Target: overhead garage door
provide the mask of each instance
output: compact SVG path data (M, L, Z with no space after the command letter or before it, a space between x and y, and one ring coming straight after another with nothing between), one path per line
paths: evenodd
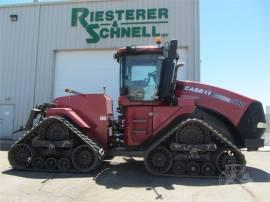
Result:
M72 89L79 92L86 93L102 93L104 85L106 88L106 93L115 99L118 95L118 85L119 76L118 63L113 59L113 55L115 51L111 50L98 50L92 51L88 50L86 51L57 51L56 54L55 80L54 89L54 97L58 97L60 96L67 95L63 90L67 88Z
M113 55L115 52L115 50L87 50L83 51L57 51L56 54L55 79L54 88L54 97L57 97L67 95L63 90L67 88L72 89L79 92L86 93L103 93L103 86L107 87L106 88L106 93L113 98L114 102L114 112L117 106L117 101L119 94L119 66L117 62L113 59ZM187 78L187 67L186 65L179 70L177 78L179 79L183 79ZM180 56L182 62L186 63L187 49L180 49Z

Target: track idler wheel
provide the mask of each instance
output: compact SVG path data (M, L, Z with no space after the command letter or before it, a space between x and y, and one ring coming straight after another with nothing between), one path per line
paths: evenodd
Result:
M188 163L187 166L187 170L188 174L195 176L198 176L200 173L200 164L196 162L192 161Z
M78 146L72 153L72 162L74 167L78 170L82 172L89 172L95 170L100 164L100 160L98 157L97 151L92 147L85 145L80 145L82 146Z
M245 167L245 160L238 154L234 151L230 149L222 149L218 154L216 160L217 167L221 174L228 175L237 177L243 174Z
M201 171L202 175L207 176L214 176L216 171L215 165L209 162L207 162L203 164L201 168Z
M45 162L45 165L46 169L51 170L53 170L57 168L57 159L53 157L49 157L51 158L47 158Z
M58 165L58 169L61 171L68 171L70 169L71 165L71 163L69 159L67 158L61 158L60 160L59 158Z
M69 129L63 124L59 122L55 122L47 126L47 127L45 131L45 138L48 140L56 141L60 141L65 140L69 138Z
M160 146L152 150L146 154L144 161L145 166L148 171L152 174L162 174L168 172L171 167L173 162L171 152L167 149L164 147Z
M176 161L173 165L172 170L174 174L179 175L184 175L186 171L186 165L185 163L180 161Z
M10 163L13 168L18 169L23 169L28 167L31 163L33 157L32 150L27 144L22 143L13 146L8 153L8 158Z
M44 158L40 157L35 157L32 162L32 167L35 169L43 169L45 165L45 163Z

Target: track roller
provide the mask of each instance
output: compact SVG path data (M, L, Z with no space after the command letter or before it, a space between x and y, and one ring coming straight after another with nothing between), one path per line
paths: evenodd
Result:
M186 164L184 162L180 161L176 161L173 165L172 170L174 174L179 175L184 175L186 171Z
M200 164L196 162L192 161L188 163L187 164L187 170L188 174L192 175L193 176L198 176L200 173Z
M67 158L61 158L60 160L59 158L58 165L58 169L61 171L68 171L70 169L71 165L71 163L69 159Z
M49 157L51 158L47 158L45 162L45 165L46 169L51 170L53 170L57 168L57 159L53 157Z
M207 176L214 176L216 171L215 165L214 164L210 162L206 162L205 164L204 162L201 168L201 171L202 175Z
M35 169L43 169L45 165L45 162L43 157L35 157L32 162L32 167Z

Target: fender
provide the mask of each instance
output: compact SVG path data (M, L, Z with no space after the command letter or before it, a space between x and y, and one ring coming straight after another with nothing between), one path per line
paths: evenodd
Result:
M76 112L75 112L70 108L51 108L49 109L48 109L47 113L47 117L50 116L54 116L63 115L71 119L71 120L82 128L89 129L91 128L84 120L80 118Z
M169 125L175 120L181 117L185 114L191 114L195 111L196 107L195 103L195 99L191 98L177 98L176 101L177 101L177 105L173 106L153 106L153 134L156 134Z
M195 101L193 98L177 98L176 101L177 101L177 105L173 106L154 106L154 112L153 123L155 123L153 126L153 135L144 142L142 146L146 150L153 144L160 139L163 138L167 131L194 113L196 108Z

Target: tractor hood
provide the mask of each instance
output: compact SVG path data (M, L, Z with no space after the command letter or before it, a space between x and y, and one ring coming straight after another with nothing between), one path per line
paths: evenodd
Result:
M251 104L258 101L236 93L220 88L196 82L188 81L177 81L176 86L175 93L176 97L181 98L191 98L195 99L196 106L200 106L214 111L226 115L226 117L231 117L230 120L236 125L238 124L243 114Z
M196 106L206 109L221 116L237 128L239 132L245 139L249 138L252 139L257 138L262 136L265 130L266 120L262 104L258 101L228 90L196 82L186 81L177 81L175 91L176 98L195 99Z
M231 91L220 88L214 86L208 85L201 83L189 81L177 81L175 94L179 97L194 96L197 98L209 101L209 99L212 100L212 99L218 101L222 102L226 104L229 104L238 108L244 108L250 104L252 102L257 101L255 100Z

